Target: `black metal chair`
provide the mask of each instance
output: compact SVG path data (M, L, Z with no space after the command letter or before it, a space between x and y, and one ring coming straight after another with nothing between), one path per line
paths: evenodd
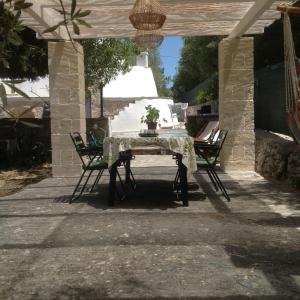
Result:
M194 142L194 146L195 152L198 157L197 161L197 165L199 169L204 169L207 173L214 186L217 192L220 189L227 200L230 201L230 198L226 190L215 169L219 155L227 135L228 131L226 130L220 130L218 137L213 143Z
M94 131L89 131L87 134L87 136L89 147L97 152L98 156L102 157L103 155L103 142L104 138L101 138L97 136L92 132Z
M206 145L214 143L217 139L218 137L220 132L219 127L215 127L217 128L212 129L211 133L208 139L207 140L197 141L194 138L194 143L196 143L199 145ZM176 190L177 193L177 195L180 189L179 174L179 169L178 169L175 176L173 183L173 190ZM178 154L173 154L173 159L176 160L176 164L178 165Z
M79 132L74 132L69 134L82 163L82 167L83 171L82 175L81 175L77 184L69 201L71 203L82 195L93 172L98 170L98 173L90 191L91 192L93 191L95 186L99 181L103 173L106 168L109 172L108 164L104 161L103 161L101 157L95 148L91 148L86 146ZM123 196L122 198L117 188L116 190L117 194L120 200L124 199L126 196L124 185L122 181L119 173L117 171L117 175L120 181L121 187L123 191ZM82 187L80 189L80 185L84 177L88 171L88 175ZM76 196L77 191L80 190L78 195Z
M127 174L128 172L128 176L126 176L126 183L130 183L131 188L134 190L136 189L136 182L130 166L129 162L135 158L132 154L132 152L130 151L125 151L120 153L120 162L125 168ZM100 138L97 136L91 131L88 134L88 138L89 146L94 150L98 151L99 154L102 158L103 152L103 144L104 138Z

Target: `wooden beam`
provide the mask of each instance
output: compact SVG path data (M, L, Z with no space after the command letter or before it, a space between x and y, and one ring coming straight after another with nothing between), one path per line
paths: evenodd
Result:
M277 5L277 10L281 12L286 12L296 14L300 14L300 7L293 7L289 6L279 5L278 7Z
M34 4L29 8L25 10L25 13L35 20L38 26L28 26L36 30L38 27L39 29L37 33L42 36L42 32L46 29L55 25L60 21L62 20L61 16L55 11L53 9L49 8L44 8L42 4L43 4L43 2L39 0L31 0L30 2ZM66 29L62 26L61 25L58 29L50 33L51 37L55 39L61 40L65 40L69 39L67 33ZM24 25L26 25L26 22L24 22ZM43 28L42 30L39 28Z
M275 1L276 0L259 0L255 2L255 3L248 11L244 17L234 28L230 34L228 38L236 38L240 37L247 32L250 28L261 16Z
M277 5L288 2L287 1L253 0L161 0L161 4L167 11L167 20L163 29L166 35L179 35L183 36L196 35L223 35L238 36L251 33L255 34L262 33L265 27L270 25L274 20L280 18L280 13L277 9ZM69 29L73 38L78 39L98 37L123 37L134 36L135 31L129 21L128 16L131 10L135 0L77 0L77 8L89 9L93 12L85 18L86 22L92 25L92 29L82 26L80 36L75 35L71 25ZM55 25L62 20L62 16L53 9L55 8L60 9L59 0L30 0L35 4L22 15L24 24L38 32L38 38L56 40L68 39L68 35L64 26L60 26L55 32L44 34L41 33L47 28ZM65 4L69 10L71 1L64 1Z

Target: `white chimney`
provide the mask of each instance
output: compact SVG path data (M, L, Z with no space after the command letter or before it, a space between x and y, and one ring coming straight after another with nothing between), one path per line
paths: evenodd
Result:
M149 56L148 52L142 52L137 56L136 61L136 65L139 66L143 67L148 68L148 56Z

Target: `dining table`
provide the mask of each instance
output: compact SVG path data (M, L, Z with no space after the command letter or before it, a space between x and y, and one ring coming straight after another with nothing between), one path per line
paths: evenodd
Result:
M183 206L189 206L188 191L188 179L197 169L196 156L194 148L194 142L192 138L188 136L162 136L150 137L130 136L123 136L118 136L106 137L103 142L103 158L108 164L110 171L109 190L108 205L113 206L115 202L116 184L117 168L121 165L125 165L125 182L129 183L130 179L131 163L132 153L134 153L134 149L143 147L145 150L149 147L158 147L163 150L160 152L163 154L167 153L173 156L175 162L178 168L177 173L179 186L176 190L180 191L179 196L180 201L182 201Z

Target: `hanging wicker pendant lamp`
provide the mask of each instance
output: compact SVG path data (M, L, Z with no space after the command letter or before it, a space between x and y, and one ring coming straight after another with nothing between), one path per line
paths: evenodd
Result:
M129 18L132 24L136 29L141 30L155 30L160 29L163 25L166 19L166 15L162 11L159 0L136 0L135 4Z
M151 30L153 31L146 30L148 31L141 30L137 30L135 40L136 40L136 44L142 48L147 49L151 49L159 47L162 43L164 39L164 37L161 30L160 29L158 30Z

